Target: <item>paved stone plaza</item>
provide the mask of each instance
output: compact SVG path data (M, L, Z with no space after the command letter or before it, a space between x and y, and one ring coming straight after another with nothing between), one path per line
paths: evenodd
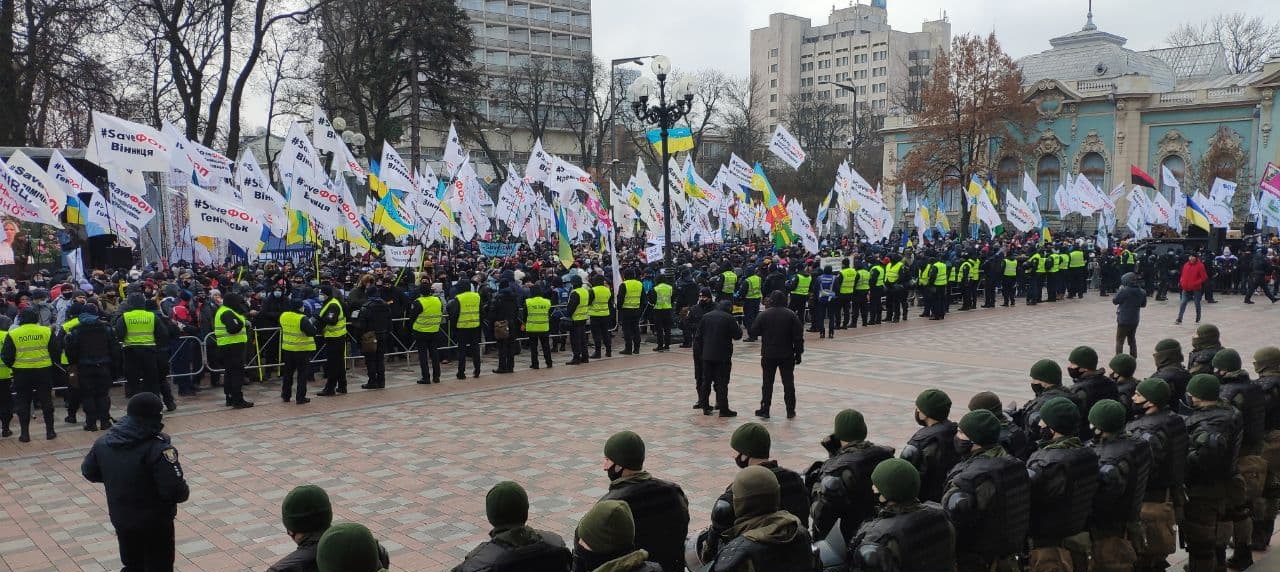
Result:
M300 405L279 403L277 384L249 386L255 409L227 410L212 392L182 402L179 412L165 418L192 488L191 500L180 507L177 521L178 571L261 570L294 547L279 523L279 502L291 487L309 482L326 487L335 505L336 521L358 521L370 527L391 552L393 570L448 570L487 533L483 497L490 485L508 478L522 483L531 494L531 525L569 536L578 518L607 488L600 452L609 433L628 428L641 433L648 445L647 470L682 484L691 502L692 530L706 526L711 502L735 474L727 439L759 404L758 346L739 344L730 396L739 418L705 417L689 408L694 400L688 350L654 354L647 343L643 357L620 356L570 368L562 352L554 369L530 371L522 353L516 375L493 376L489 359L479 380L456 381L447 367L442 385L416 386L417 363L390 362L388 390L361 392L362 368L353 368L350 394ZM1007 401L1028 399L1027 368L1042 356L1062 361L1076 344L1094 344L1105 363L1113 350L1114 312L1110 299L1092 295L1085 300L953 313L942 323L922 319L842 332L830 341L812 337L798 371L799 418L766 421L774 439L774 456L797 471L825 455L817 441L830 432L833 414L848 406L865 412L873 441L900 447L916 428L911 414L914 395L928 386L947 390L961 413L972 393L991 388ZM58 440L21 445L12 437L0 442L0 570L101 571L120 567L101 487L84 481L78 467L93 435L62 423ZM1221 303L1206 306L1205 321L1221 326L1225 346L1238 348L1247 361L1258 346L1280 343L1280 307L1263 303L1244 307L1237 296L1220 296ZM1151 347L1161 337L1177 337L1188 350L1195 324L1173 325L1176 302L1152 302L1145 311L1139 335L1139 375L1152 372ZM779 386L773 412L784 412ZM123 399L113 395L120 416Z

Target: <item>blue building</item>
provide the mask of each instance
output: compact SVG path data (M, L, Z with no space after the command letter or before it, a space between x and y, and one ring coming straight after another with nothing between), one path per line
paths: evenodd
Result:
M1020 59L1025 100L1034 104L1039 115L1038 134L1029 151L1016 156L993 149L984 160L1000 187L1018 193L1024 172L1029 174L1041 192L1038 206L1052 224L1061 224L1053 194L1066 178L1082 173L1105 193L1120 184L1129 185L1131 164L1153 175L1162 191L1172 201L1171 191L1162 180L1162 167L1168 167L1185 192L1202 191L1207 195L1215 176L1240 184L1235 200L1235 226L1244 225L1250 190L1254 191L1268 162L1280 163L1280 147L1269 135L1280 117L1274 98L1280 83L1280 56L1271 58L1260 71L1238 74L1228 72L1222 45L1212 44L1145 51L1127 50L1125 38L1097 29L1091 14L1082 30L1050 39L1051 49ZM894 181L902 161L912 147L913 119L902 115L885 118L883 179ZM961 207L961 182L958 176L944 178L941 188L925 189L955 214ZM1117 212L1123 222L1126 206L1122 200Z

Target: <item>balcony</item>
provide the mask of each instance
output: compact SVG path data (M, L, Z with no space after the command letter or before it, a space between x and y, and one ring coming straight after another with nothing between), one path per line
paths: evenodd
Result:
M1179 92L1171 92L1160 94L1158 99L1159 103L1193 103L1196 98L1196 92L1192 91L1181 91Z
M1230 87L1214 88L1206 90L1206 98L1211 100L1220 99L1228 99L1241 96L1245 91L1245 86L1228 86Z
M1110 80L1084 80L1076 82L1076 90L1082 93L1097 92L1110 92L1116 88L1115 83Z

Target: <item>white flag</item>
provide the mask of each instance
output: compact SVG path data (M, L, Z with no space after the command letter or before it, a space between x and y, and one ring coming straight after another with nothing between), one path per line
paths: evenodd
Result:
M155 209L143 199L146 192L145 184L140 173L136 173L115 168L108 169L108 183L109 206L111 210L112 220L117 223L123 221L140 231L153 219L156 213Z
M409 169L399 154L388 142L383 141L382 159L378 176L382 183L390 190L398 190L408 193L414 192L416 187Z
M333 127L327 115L319 105L314 105L312 123L313 129L313 146L318 151L328 152L337 155L345 148L345 144Z
M157 129L99 112L93 110L92 115L94 129L86 153L88 160L105 167L109 165L138 171L168 172L170 167L170 157L172 142Z
M260 249L263 223L250 209L199 188L190 188L187 193L187 198L192 236L202 236L226 239L250 253L255 253Z
M34 204L22 195L23 181L11 171L4 161L0 159L0 213L24 221L45 223L45 219L39 210L43 210L43 206Z
M783 125L778 124L770 140L769 151L797 170L806 161L806 154L797 140Z
M754 172L753 167L735 154L731 153L731 155L727 173L729 177L727 183L731 185L731 190L735 195L743 192L743 187L750 187Z
M317 227L331 233L335 230L340 222L338 208L339 196L328 188L326 177L313 173L299 172L294 175L293 183L288 199L289 208L306 213Z
M1161 182L1162 186L1171 188L1181 194L1181 188L1180 183L1171 170L1166 166L1162 165L1162 178Z
M237 165L235 176L235 182L247 206L261 217L273 236L284 237L288 227L287 204L283 196L269 185L257 162L256 158L250 150L246 150Z
M82 193L97 193L101 191L76 169L69 162L56 148L52 153L46 172L61 186L64 196L75 195Z
M467 161L467 153L462 147L454 124L451 122L442 160L444 165L444 174L451 178L455 178L463 163Z
M1020 232L1026 232L1039 225L1039 221L1027 203L1019 199L1006 189L1005 206L1005 216L1016 229Z
M339 177L331 181L333 189L338 198L338 215L339 221L337 237L350 242L357 242L362 236L364 228L359 207L343 177Z
M40 216L43 222L62 229L59 217L65 209L67 197L61 186L44 170L37 165L20 149L12 154L8 164L10 169L19 181L18 193Z
M1210 202L1229 206L1237 189L1237 184L1220 178L1215 178L1211 190L1210 197Z
M293 192L294 180L299 177L303 177L308 184L313 184L324 175L319 156L299 123L294 122L290 126L285 138L283 147L277 156L276 166L281 176L286 194L291 196Z
M88 202L85 223L86 234L91 237L109 234L114 234L112 219L107 200L101 192L95 192Z
M525 180L531 183L535 182L542 183L546 183L551 174L552 166L551 158L544 150L540 138L535 142L525 169Z
M1157 193L1151 204L1152 209L1148 221L1154 224L1160 224L1169 225L1174 213L1172 206L1162 193Z

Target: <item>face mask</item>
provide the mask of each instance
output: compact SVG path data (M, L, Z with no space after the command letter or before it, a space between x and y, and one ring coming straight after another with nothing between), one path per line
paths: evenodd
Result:
M611 482L620 478L623 476L623 468L616 464L612 464L606 471L608 477Z
M915 420L918 425L922 427L926 426L926 420L918 411L913 414Z
M1130 411L1129 411L1131 418L1141 417L1147 414L1146 403L1140 404L1135 403L1131 403L1130 406Z
M64 299L70 299L71 297L71 293L69 292L65 292L60 295Z
M573 572L589 572L595 570L610 560L610 559L604 556L588 550L575 543L573 554L573 564L572 568Z
M1032 382L1031 385L1033 392L1037 397L1041 395L1044 391L1045 387L1037 383Z
M277 298L281 298L283 296L283 292L276 290L278 291L273 291L273 297Z
M1114 382L1119 382L1120 377L1117 373L1113 372L1107 376Z
M740 455L735 456L734 460L736 465L740 468L747 468L749 465L749 457L740 454Z
M1078 379L1082 374L1081 369L1077 367L1068 367L1068 373L1072 379Z
M326 295L322 294L317 298L322 302L327 301L329 297Z
M1045 426L1041 426L1038 431L1037 440L1040 441L1049 441L1054 438L1054 434L1053 430Z
M967 458L972 454L973 444L971 440L962 439L957 436L954 440L955 451L963 458Z

